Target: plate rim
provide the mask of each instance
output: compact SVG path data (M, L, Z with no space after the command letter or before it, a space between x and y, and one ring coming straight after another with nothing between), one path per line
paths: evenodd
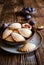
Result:
M25 54L33 52L38 49L41 45L43 39L40 33L38 31L34 33L40 34L39 35L41 40L41 42L33 51L29 52L19 52L15 53L15 52L8 51L2 47L0 45L0 48L7 52L15 54Z

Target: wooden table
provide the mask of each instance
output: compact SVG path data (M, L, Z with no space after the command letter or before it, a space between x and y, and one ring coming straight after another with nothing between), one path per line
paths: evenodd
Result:
M40 65L38 64L42 65L40 59L38 51L36 51L30 54L11 54L4 51L0 49L0 65ZM39 57L39 58L38 59L38 57Z
M0 65L44 65L44 29L40 31L41 34L43 38L42 44L40 48L30 54L24 54L26 55L22 54L24 55L20 54L11 54L7 52L3 51L5 50L0 49ZM36 22L36 26L39 26L44 25L44 8L39 8L41 9L37 9L38 11L36 15L39 16L34 18L35 19L37 23Z

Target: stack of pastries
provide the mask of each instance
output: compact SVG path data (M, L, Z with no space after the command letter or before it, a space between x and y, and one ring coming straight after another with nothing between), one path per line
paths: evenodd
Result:
M2 39L3 39L10 42L20 42L24 41L29 38L32 34L32 30L31 32L32 26L28 23L21 24L19 23L13 23L9 25L4 31L2 35ZM19 51L26 52L32 51L36 46L33 44L28 43L24 44L24 46L20 48L19 47Z
M19 51L24 52L29 52L33 51L36 47L36 45L32 43L27 43L24 45L20 48L19 47Z
M13 42L16 41L17 42L25 41L26 40L26 38L29 38L32 35L32 32L30 28L31 26L28 24L28 26L27 26L27 23L24 24L20 24L20 23L13 23L9 25L4 31L2 35L2 39L6 40L6 41L10 41ZM28 27L26 28L26 26ZM29 27L30 26L30 27Z

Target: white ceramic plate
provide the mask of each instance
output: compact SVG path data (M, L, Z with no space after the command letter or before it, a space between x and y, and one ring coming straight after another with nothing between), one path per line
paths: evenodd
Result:
M20 52L18 50L19 47L21 47L22 45L16 47L10 46L1 43L0 48L6 51L11 53L16 53L16 54L24 54L24 53L27 53L27 52ZM36 45L36 48L33 51L36 50L41 45L42 38L41 35L37 32L34 35L30 41L29 40L27 42L31 43ZM32 52L31 50L30 52ZM28 52L29 53L29 52Z

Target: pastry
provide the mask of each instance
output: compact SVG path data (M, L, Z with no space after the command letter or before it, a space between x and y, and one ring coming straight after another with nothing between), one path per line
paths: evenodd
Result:
M14 42L13 38L10 36L5 39L7 41Z
M16 29L21 28L21 24L19 23L13 23L8 27L11 29Z
M22 23L22 28L29 28L31 31L32 27L29 23L24 23L23 25Z
M18 29L19 33L26 38L28 38L32 35L32 31L28 29L24 28L20 28L22 29Z
M20 48L19 47L19 51L24 52L29 52L33 51L36 47L36 45L31 43L26 43L25 45Z
M17 33L13 32L15 33L12 33L11 35L16 42L26 41L25 40L25 38L21 35Z
M12 32L12 30L6 29L5 30L2 35L2 39L4 39L8 37Z

